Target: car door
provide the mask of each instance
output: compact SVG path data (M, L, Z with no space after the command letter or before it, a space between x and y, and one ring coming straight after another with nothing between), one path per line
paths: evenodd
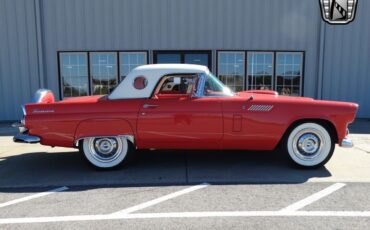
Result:
M198 78L197 74L179 74L164 76L160 82L152 97L146 100L141 107L138 116L137 130L138 136L138 142L137 144L139 148L176 149L218 149L223 136L223 127L221 102L215 98L193 98L192 94Z

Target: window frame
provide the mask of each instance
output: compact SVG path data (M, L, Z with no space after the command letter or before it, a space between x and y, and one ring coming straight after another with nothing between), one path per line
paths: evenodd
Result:
M276 64L275 73L275 92L277 89L277 80L276 69L278 65L277 62L277 58L278 54L299 54L301 55L300 72L300 83L299 88L300 94L297 96L301 96L305 95L303 93L304 84L303 86L304 76L304 65L305 59L304 61L305 56L303 52L291 51L281 51L283 52L278 51L276 52L275 53L276 57L275 58L275 66ZM290 96L289 94L288 96Z
M269 52L273 53L273 81L272 79L273 90L276 90L276 83L277 79L276 75L277 59L277 53L290 53L297 54L295 53L301 54L302 59L301 66L301 70L300 95L298 96L304 96L304 91L305 69L305 65L306 51L304 50L250 50L232 49L220 50L216 50L216 69L215 74L218 78L219 74L219 70L218 72L219 66L219 52L243 52L246 54L243 56L247 58L245 58L244 67L244 82L245 82L243 91L248 89L248 81L247 76L248 72L248 55L247 57L248 52Z
M247 72L246 63L246 51L242 50L217 50L216 55L216 63L217 69L216 67L216 72L215 76L221 81L219 78L219 69L220 67L219 62L220 58L219 54L222 53L242 53L244 58L243 65L244 63L243 70L243 82L242 87L243 85L243 90L247 89L246 88L247 81L246 77ZM226 83L225 85L227 86Z
M266 55L267 54L271 54L272 56L272 63L271 84L271 90L276 90L275 83L275 77L276 79L275 72L275 58L276 53L272 51L248 51L247 50L246 55L247 58L245 63L246 69L246 80L245 89L248 90L250 86L248 82L249 82L249 73L248 75L249 67L249 60L248 58L249 54L262 54ZM252 75L252 81L251 79L252 84L250 85L255 86L256 86L255 79L255 75ZM257 90L252 88L251 88L250 90ZM261 75L256 75L259 76L261 76ZM266 62L262 63L265 64L265 63ZM262 75L263 76L265 76L266 75ZM254 81L254 85L253 83Z
M89 61L89 57L87 52L83 51L58 51L57 54L57 58L58 64L57 62L58 72L59 91L59 98L62 99L64 98L63 91L63 80L61 66L61 58L62 54L84 54L86 58L87 64L86 62L87 74L87 79L88 85L87 94L89 97L91 88L90 81L90 76ZM69 98L68 96L67 98Z
M150 64L150 56L149 58L150 53L149 50L133 50L127 49L129 50L58 50L57 53L57 69L58 73L59 93L59 99L62 100L65 98L63 94L62 86L63 87L61 72L61 65L60 67L61 61L61 54L66 53L82 53L87 55L87 63L88 85L88 96L92 96L92 83L91 85L92 78L90 68L90 53L100 52L109 53L116 53L117 57L117 69L118 79L119 80L121 72L120 63L120 53L123 52L137 52L137 53L141 52L146 53L146 64ZM117 84L117 85L121 82L119 81L118 80Z
M93 55L96 54L100 55L103 54L108 55L113 54L115 55L115 59L116 75L117 75L115 79L117 83L115 84L117 85L119 84L119 80L118 61L118 56L117 52L105 51L98 51L94 52L89 52L89 64L90 72L89 70L90 75L89 77L91 89L90 90L90 94L91 96L102 95L100 94L92 94L94 93L93 86L93 80L92 70L94 66L93 66L94 64L92 63ZM109 86L108 88L108 94L110 93L109 90ZM109 84L107 85L108 87L109 85ZM99 63L98 65L100 65Z

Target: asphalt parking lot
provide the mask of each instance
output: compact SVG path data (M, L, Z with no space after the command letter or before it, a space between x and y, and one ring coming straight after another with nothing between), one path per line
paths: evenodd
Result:
M134 164L118 170L104 171L93 170L85 164L76 150L71 149L12 143L11 136L15 131L6 124L0 124L0 229L110 229L114 228L135 229L263 229L267 228L272 229L370 229L370 121L358 120L350 129L356 147L351 149L337 148L331 161L323 168L315 170L296 169L279 152L165 151L140 151Z

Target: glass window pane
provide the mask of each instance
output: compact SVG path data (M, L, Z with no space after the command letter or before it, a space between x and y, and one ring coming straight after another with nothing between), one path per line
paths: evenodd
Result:
M232 51L219 51L218 54L218 72L217 70L218 75L217 77L226 85L231 89L235 91L240 91L244 89L245 69L245 56L244 52Z
M257 54L255 55L256 59L256 62L262 64L264 63L264 54Z
M300 75L300 71L301 67L300 65L293 65L293 75Z
M195 88L196 80L196 75L187 75L179 76L181 75L178 75L174 76L167 76L160 86L158 86L158 91L157 95L180 94L191 94Z
M288 54L286 55L285 56L285 64L293 64L293 54Z
M61 79L62 87L61 85L62 94L63 98L70 97L80 96L84 96L88 95L88 90L87 57L87 53L68 52L62 53L60 53L60 63L59 63L61 71Z
M219 53L219 63L224 63L222 64L227 63L227 53Z
M102 52L94 52L90 53L91 63L90 63L92 87L92 94L95 95L109 94L114 88L117 84L118 75L117 72L117 54L113 52L106 53Z
M294 55L294 64L296 64L300 65L302 62L302 55L300 54L296 54L298 55Z
M276 68L277 78L277 90L279 94L296 96L301 95L301 83L302 75L301 71L303 63L302 64L303 57L302 53L283 52L279 52L277 55L277 63L279 63Z
M277 64L281 64L284 65L285 63L285 54L278 53L277 56Z

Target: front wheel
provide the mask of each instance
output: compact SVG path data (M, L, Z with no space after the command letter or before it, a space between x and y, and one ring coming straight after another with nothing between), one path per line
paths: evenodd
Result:
M130 143L126 138L122 137L91 137L83 139L83 140L80 146L80 150L83 155L89 164L97 168L105 169L114 168L119 166L123 164L130 157L132 150Z
M288 153L290 158L293 162L299 166L307 168L314 168L322 166L329 161L333 154L334 150L335 144L333 140L330 135L329 131L323 126L319 124L315 123L304 123L295 127L289 134L285 142L285 147Z

